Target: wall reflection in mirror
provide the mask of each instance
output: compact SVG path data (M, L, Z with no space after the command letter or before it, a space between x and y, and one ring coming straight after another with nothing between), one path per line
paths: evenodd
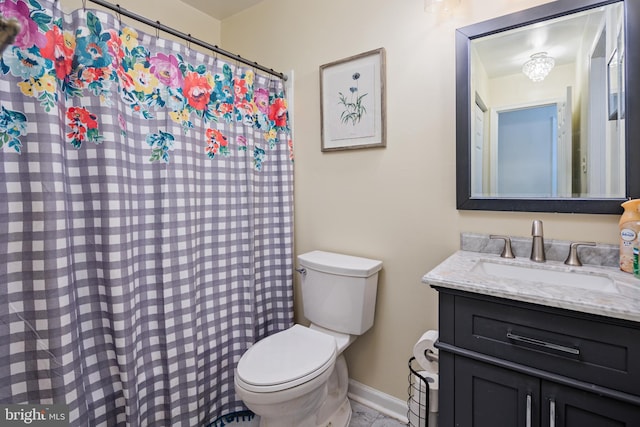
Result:
M526 26L473 39L470 43L470 135L471 197L504 198L625 198L625 155L624 66L625 56L623 3L619 2Z

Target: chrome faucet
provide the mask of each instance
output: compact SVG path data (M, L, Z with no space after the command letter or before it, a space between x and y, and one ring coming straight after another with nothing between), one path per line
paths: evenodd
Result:
M535 262L545 262L546 260L545 252L544 248L543 227L542 221L538 220L534 220L532 226L532 246L530 259Z

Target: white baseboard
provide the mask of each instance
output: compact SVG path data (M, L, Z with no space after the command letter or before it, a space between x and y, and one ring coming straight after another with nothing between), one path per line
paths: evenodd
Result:
M402 400L382 392L352 379L349 379L348 397L385 415L406 423L408 422L407 415L407 401Z

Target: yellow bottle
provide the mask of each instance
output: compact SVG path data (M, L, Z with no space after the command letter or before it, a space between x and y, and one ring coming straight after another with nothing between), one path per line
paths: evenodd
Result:
M624 202L621 206L625 209L619 221L620 239L620 269L626 272L633 273L633 249L638 235L640 231L640 199L635 199Z

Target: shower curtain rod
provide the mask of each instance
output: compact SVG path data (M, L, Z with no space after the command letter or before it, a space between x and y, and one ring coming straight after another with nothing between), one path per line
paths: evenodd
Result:
M216 45L211 44L198 39L191 36L191 34L186 34L164 25L157 21L153 21L145 17L122 8L118 4L114 4L101 0L88 0L91 2L111 10L119 14L143 23L159 30L170 34L202 47L220 54L280 78L286 82L287 76L282 73L266 67L220 48Z

